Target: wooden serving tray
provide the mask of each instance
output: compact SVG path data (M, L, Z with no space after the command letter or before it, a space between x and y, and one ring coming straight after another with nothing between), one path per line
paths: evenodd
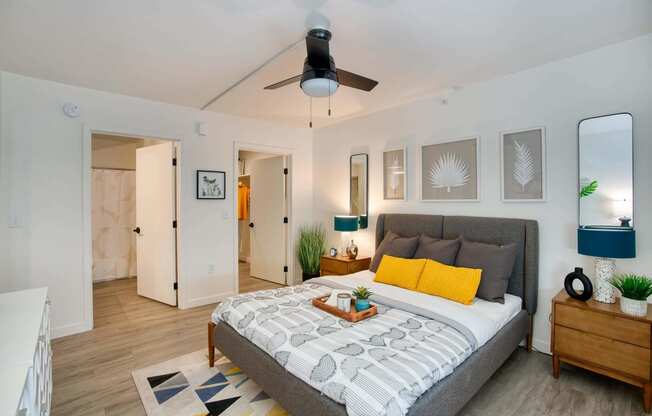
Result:
M377 314L377 309L376 305L373 305L368 309L358 312L355 308L355 299L351 299L351 311L348 313L342 311L336 307L331 306L325 303L330 296L325 296L312 299L312 305L331 314L351 322L357 322L373 316Z

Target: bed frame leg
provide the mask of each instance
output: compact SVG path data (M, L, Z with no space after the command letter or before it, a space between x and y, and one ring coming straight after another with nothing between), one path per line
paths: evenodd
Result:
M212 321L208 323L208 349L209 367L214 367L215 363L215 357L214 334L214 330L216 326Z
M533 315L529 315L529 329L526 341L527 345L527 352L532 352L533 348Z

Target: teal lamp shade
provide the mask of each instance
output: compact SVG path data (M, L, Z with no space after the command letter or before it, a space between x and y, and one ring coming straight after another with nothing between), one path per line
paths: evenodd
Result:
M360 215L359 220L359 227L360 229L364 229L368 228L368 215Z
M352 232L358 230L358 216L342 215L336 215L334 218L334 230L342 232Z
M586 226L578 228L578 253L589 256L607 258L635 258L636 254L635 239L635 233L634 229L626 227L608 227Z

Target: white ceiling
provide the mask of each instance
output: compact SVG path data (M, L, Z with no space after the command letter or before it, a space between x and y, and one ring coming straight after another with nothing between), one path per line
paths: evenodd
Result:
M489 1L467 0L197 0L77 0L55 1L31 0L0 0L0 69L55 81L199 108L287 46L305 36L306 29L319 21L329 21L333 36L330 47L337 66L381 81L371 94L342 87L333 98L334 120L357 116L428 96L450 93L452 87L490 79L652 32L652 0L497 0ZM307 125L309 101L296 84L274 91L263 91L264 86L301 72L306 47L302 42L222 97L209 110ZM313 101L316 127L326 124L327 98Z

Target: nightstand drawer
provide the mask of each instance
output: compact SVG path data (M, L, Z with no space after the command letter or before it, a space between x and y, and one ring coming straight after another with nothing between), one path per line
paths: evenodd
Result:
M584 310L575 307L558 304L555 308L555 323L567 327L617 340L647 348L650 348L650 325L647 323L606 314Z
M348 270L348 274L355 273L364 270L369 270L370 260L369 258L366 259L362 259L359 261L354 262L349 264Z
M368 257L354 259L350 259L342 257L336 257L322 256L321 260L320 269L322 275L346 275L368 269L370 264L370 258Z
M645 380L650 380L650 350L634 345L556 325L555 324L554 352L588 364L593 364Z
M344 262L336 260L337 259L321 258L321 266L322 274L328 274L341 275L348 274L348 264Z

